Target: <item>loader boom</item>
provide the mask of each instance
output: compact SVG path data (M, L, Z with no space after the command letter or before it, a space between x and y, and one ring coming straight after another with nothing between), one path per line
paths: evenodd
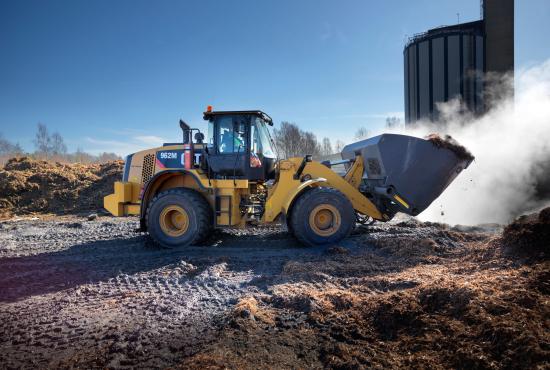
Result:
M352 203L355 210L360 213L371 217L377 220L384 220L384 217L372 202L362 194L358 190L359 183L357 179L363 176L363 161L360 155L355 159L353 164L347 172L345 177L341 177L325 165L315 161L307 162L304 168L302 177L297 180L293 177L302 161L302 158L293 158L281 162L279 180L274 186L270 192L266 202L266 212L264 215L264 222L272 222L282 213L287 216L293 202L301 192L311 187L320 186L330 187L336 189L344 194ZM303 181L304 176L307 180Z

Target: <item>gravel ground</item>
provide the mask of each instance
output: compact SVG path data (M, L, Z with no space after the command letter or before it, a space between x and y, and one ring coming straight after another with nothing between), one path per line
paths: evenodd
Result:
M289 259L305 260L321 253L321 248L303 248L281 228L267 228L228 232L215 232L206 245L177 250L162 249L150 242L146 235L134 232L138 225L137 219L104 217L91 221L84 218L69 217L44 220L28 220L6 221L0 224L0 363L8 368L25 367L165 367L175 365L213 339L218 319L242 296L256 293L265 287L264 277L278 273Z
M0 222L0 368L182 368L341 367L381 366L386 367L445 367L471 360L481 367L494 363L515 363L518 353L530 352L533 363L544 363L546 337L541 318L546 310L544 276L547 264L528 268L505 256L490 242L500 234L501 226L456 227L418 222L413 219L397 219L391 223L360 227L348 238L335 246L305 248L279 227L215 231L205 245L176 249L164 249L156 245L144 234L137 232L138 222L135 218L100 217L93 220L75 216L12 220ZM472 343L505 335L493 327L476 334L477 327L456 328L456 336L469 339L458 347L474 348L466 355L454 356L457 350L444 328L457 323L438 311L450 304L475 309L497 303L480 298L479 289L493 289L492 298L513 293L513 303L528 293L531 307L538 307L536 312L515 303L508 309L521 320L516 329L520 338L536 338L502 358L492 343L481 350ZM418 326L436 334L420 351L416 345L417 333L402 332ZM400 358L399 345L419 352L408 359ZM492 316L490 321L497 325L515 325L513 320ZM438 355L440 342L446 357ZM444 327L431 327L432 323L445 323ZM538 288L529 288L533 280Z

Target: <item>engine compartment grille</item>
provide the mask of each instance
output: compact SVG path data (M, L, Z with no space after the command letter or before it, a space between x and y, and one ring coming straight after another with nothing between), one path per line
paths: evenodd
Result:
M143 161L142 174L142 183L144 184L148 182L152 177L154 172L155 164L155 156L152 154L146 154L144 157Z

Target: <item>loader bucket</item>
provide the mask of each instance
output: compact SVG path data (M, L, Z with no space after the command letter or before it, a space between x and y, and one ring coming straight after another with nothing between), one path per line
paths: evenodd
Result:
M463 169L467 168L474 158L464 148L454 144L446 145L442 139L437 136L437 140L427 140L404 135L390 134L384 134L345 146L342 152L342 159L353 159L358 155L362 156L365 169L363 180L362 191L366 193L391 217L398 211L415 216L427 208L445 189Z

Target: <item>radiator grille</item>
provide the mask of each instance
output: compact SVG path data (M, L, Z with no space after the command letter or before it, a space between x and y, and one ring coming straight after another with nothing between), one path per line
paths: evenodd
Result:
M148 154L144 156L142 172L142 183L144 184L148 182L151 178L153 176L155 164L155 156L152 154Z

